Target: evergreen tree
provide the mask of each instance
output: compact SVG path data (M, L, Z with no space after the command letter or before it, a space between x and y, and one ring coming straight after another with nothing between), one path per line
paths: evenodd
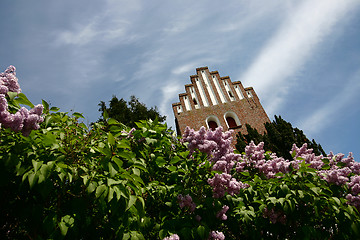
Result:
M109 117L115 119L129 127L136 127L135 122L142 120L147 120L151 119L154 120L157 118L160 122L164 122L167 116L161 116L156 107L152 107L148 109L145 104L140 102L139 99L134 96L131 96L128 102L122 98L119 100L114 94L112 98L109 102L109 107L107 107L105 102L101 101L98 105L100 106L99 111L102 113L99 121L103 121L103 115L105 110Z
M252 141L254 141L256 145L260 142L264 142L264 149L275 153L279 156L281 156L287 159L291 159L291 155L289 151L294 143L299 147L307 142L308 148L312 148L314 153L317 155L321 154L326 155L320 144L317 144L315 140L310 141L305 135L302 130L292 127L291 123L288 122L282 119L281 116L275 116L275 120L270 123L265 123L266 133L262 134L258 133L259 132L248 124L246 124L247 134L238 133L237 138L236 149L241 152L243 152L246 145Z

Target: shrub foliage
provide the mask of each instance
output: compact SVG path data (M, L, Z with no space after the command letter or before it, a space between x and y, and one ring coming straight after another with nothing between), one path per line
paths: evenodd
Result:
M231 147L231 134L219 128L214 131L187 129L182 139L177 139L172 131L157 121L140 120L132 130L116 120L105 116L104 122L94 123L90 129L78 120L82 118L81 113L67 114L50 107L44 100L43 120L38 130L32 130L27 136L6 127L0 130L0 212L0 237L11 239L210 239L358 239L360 226L359 211L360 167L351 156L337 155L317 156L304 146L300 147L293 146L291 153L292 159L288 160L263 150L263 144L250 143L243 153L234 153ZM19 98L6 96L9 106L15 106Z

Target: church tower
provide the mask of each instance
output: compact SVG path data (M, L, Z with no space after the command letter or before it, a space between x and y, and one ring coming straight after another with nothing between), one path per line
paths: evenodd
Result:
M270 122L268 117L261 104L257 95L252 87L244 88L240 81L232 82L229 76L221 77L217 71L209 71L208 67L196 68L196 75L190 76L191 84L185 85L185 93L178 94L180 102L172 104L178 136L183 134L186 127L186 125L198 131L202 125L209 129L214 129L221 125L225 131L232 129L236 132L246 133L246 129L245 124L250 124L253 128L257 129L259 133L265 132L265 127L263 123Z

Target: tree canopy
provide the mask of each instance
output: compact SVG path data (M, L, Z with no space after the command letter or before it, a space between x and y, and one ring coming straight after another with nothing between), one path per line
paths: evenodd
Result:
M104 120L103 114L106 110L108 117L115 119L129 127L136 127L136 122L142 120L148 120L150 119L155 120L156 118L161 122L166 121L166 116L161 116L156 107L147 108L145 104L139 101L133 94L128 102L122 98L120 100L114 95L109 102L109 107L107 107L105 102L101 101L98 105L100 106L99 110L102 114L100 118L100 122Z
M266 133L260 134L257 130L253 128L248 124L246 124L247 134L238 133L237 138L236 149L241 152L243 151L246 145L253 141L257 144L264 141L264 149L275 153L279 156L281 156L287 159L291 159L291 155L289 151L294 143L298 146L302 146L305 142L308 148L312 148L314 153L318 155L326 155L320 144L316 143L314 139L310 141L303 132L303 131L297 128L292 127L292 124L286 121L279 116L275 116L274 121L269 123L265 123Z

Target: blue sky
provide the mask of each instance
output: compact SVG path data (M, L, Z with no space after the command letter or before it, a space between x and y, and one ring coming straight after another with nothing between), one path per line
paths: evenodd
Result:
M197 67L208 66L210 70L218 70L221 76L229 76L234 81L241 81L245 87L253 86L269 116L279 115L304 131L307 136L321 143L326 152L353 152L356 160L360 162L360 0L305 0L301 1L279 0L265 1L261 0L197 1L161 1L119 0L87 1L83 0L71 1L26 0L0 2L0 71L4 71L8 65L15 65L22 90L35 105L43 99L65 111L73 110L84 113L87 122L96 121L100 115L97 104L101 101L108 102L113 95L127 100L133 94L149 107L156 105L162 114L167 116L168 126L175 126L171 104L178 101L178 93L184 92L184 85L190 83L189 76L194 74Z

